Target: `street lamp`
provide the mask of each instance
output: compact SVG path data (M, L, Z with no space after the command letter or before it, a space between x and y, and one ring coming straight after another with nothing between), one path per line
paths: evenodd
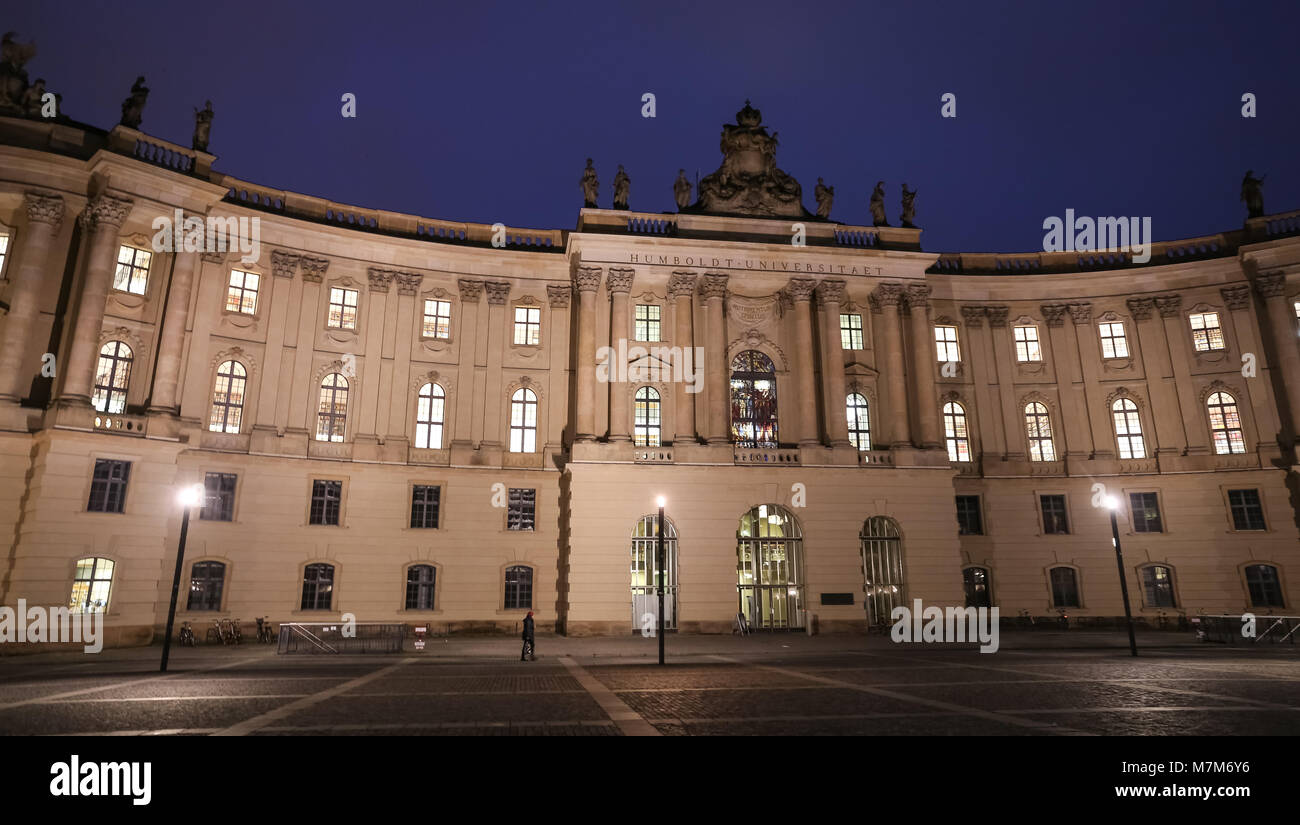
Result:
M1109 511L1110 523L1112 530L1113 543L1115 550L1128 633L1131 653L1135 658L1138 654L1137 650L1128 592L1117 521L1117 515L1120 505L1119 499L1113 496L1107 496L1104 502Z
M185 546L191 509L203 501L205 493L204 485L196 483L181 488L177 494L177 502L182 508L182 520L174 576L160 668L160 672L166 672L168 662L175 615L182 572Z
M666 498L660 495L657 499L658 511L657 538L658 598L658 631L659 664L664 666L665 660L664 623L665 596L665 542L664 535Z

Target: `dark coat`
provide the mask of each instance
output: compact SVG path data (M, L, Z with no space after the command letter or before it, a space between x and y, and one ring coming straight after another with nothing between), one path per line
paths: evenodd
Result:
M530 640L535 638L535 623L533 617L525 617L523 624L523 629L522 638L526 640Z

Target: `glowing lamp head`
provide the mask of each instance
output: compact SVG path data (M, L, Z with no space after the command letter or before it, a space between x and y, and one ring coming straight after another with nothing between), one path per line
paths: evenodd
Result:
M656 503L659 508L664 508L666 505L666 498L663 496L657 496Z
M1113 496L1107 496L1103 501L1104 505L1111 510L1118 510L1120 503L1118 498Z
M179 504L184 507L191 508L197 506L202 502L204 495L204 488L202 484L197 484L187 485L183 487L178 491L177 498Z

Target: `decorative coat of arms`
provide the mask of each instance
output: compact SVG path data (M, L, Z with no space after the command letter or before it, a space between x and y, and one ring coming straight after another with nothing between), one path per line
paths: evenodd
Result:
M754 109L747 100L745 106L736 116L737 123L724 125L720 146L724 158L721 168L699 181L699 202L689 211L752 216L774 216L811 217L801 204L801 186L795 179L776 167L775 155L778 144L777 132L769 136L761 123L761 111Z

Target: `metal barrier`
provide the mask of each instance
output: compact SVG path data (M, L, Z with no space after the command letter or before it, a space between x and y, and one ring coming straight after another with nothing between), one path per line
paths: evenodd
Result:
M301 654L398 653L402 651L406 628L406 624L378 623L358 623L350 624L338 623L282 623L279 628L277 654Z
M1287 643L1295 645L1300 637L1300 617L1264 615L1255 615L1255 635L1251 637L1241 635L1244 624L1241 614L1236 615L1210 615L1194 616L1189 619L1201 640L1230 644L1254 644L1265 643L1282 644Z

